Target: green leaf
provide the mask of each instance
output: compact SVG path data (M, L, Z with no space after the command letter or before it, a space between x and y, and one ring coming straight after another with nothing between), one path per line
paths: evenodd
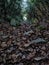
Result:
M10 23L12 26L16 26L16 20L14 19L12 19Z
M45 27L41 25L37 27L40 31L41 30L45 29Z

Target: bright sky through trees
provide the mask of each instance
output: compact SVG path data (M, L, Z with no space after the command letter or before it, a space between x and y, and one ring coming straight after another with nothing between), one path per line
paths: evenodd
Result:
M23 0L22 3L22 11L25 12L26 10L27 4L27 0ZM26 14L24 14L23 19L26 20L27 20Z

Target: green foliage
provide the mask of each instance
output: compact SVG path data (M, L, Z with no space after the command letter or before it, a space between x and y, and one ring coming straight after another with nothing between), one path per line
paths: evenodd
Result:
M10 24L16 26L18 23L19 25L21 21L22 23L23 17L26 13L27 15L28 22L32 21L30 22L34 23L40 21L48 21L49 19L49 0L27 0L27 5L28 5L23 13L22 8L23 10L22 5L22 1L24 0L0 0L0 19L3 19L5 21L11 21ZM14 18L14 22L13 20Z
M14 20L13 22L12 19L16 19L15 20L15 24L12 24L11 22L11 25L16 25L17 21L18 22L20 23L22 20L21 7L21 1L23 0L0 0L0 5L1 3L0 10L1 8L0 12L1 18L5 20L6 21L11 21L14 23Z
M16 19L12 19L10 24L13 26L17 26L16 27L20 25L20 22L16 21Z
M33 0L29 0L32 1L28 3L29 7L27 8L29 8L27 12L28 12L28 16L29 22L31 19L31 22L33 17L34 21L36 19L39 21L45 21L49 20L49 0L34 0L34 3Z

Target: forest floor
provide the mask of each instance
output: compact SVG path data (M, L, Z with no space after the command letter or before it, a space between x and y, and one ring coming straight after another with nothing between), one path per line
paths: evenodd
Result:
M49 23L48 22L44 23L43 22L31 24L23 24L17 27L12 26L8 23L2 23L4 22L0 23L0 65L49 65Z

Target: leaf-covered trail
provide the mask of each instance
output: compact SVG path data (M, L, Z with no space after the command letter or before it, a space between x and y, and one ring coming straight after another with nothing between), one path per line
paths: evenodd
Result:
M16 65L37 65L35 64L39 65L42 64L40 65L45 65L45 64L49 65L49 59L48 61L49 57L49 25L47 24L45 25L48 25L44 27L46 28L41 28L40 25L38 27L37 24L31 24L33 25L28 24L24 24L17 27L14 27L12 26L8 23L0 23L0 61L1 65L3 64L4 65L4 64L9 65L13 65L11 64ZM47 62L46 60L47 58Z

